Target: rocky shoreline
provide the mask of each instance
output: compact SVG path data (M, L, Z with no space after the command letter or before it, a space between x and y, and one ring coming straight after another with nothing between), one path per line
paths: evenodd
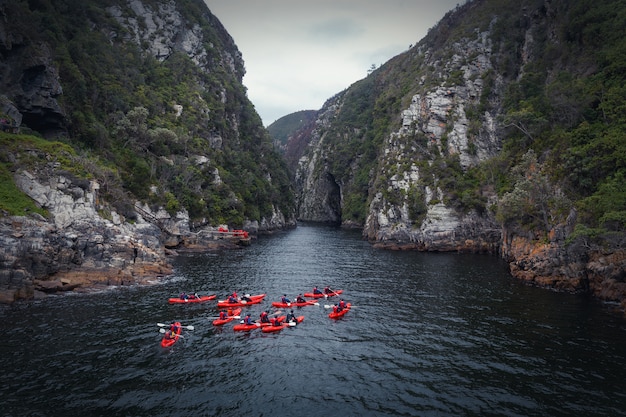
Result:
M35 174L22 170L14 175L17 186L49 213L47 217L34 213L24 216L0 216L0 303L12 303L19 300L41 299L49 295L100 287L145 284L172 274L171 258L183 253L241 249L250 244L253 236L266 229L286 227L285 225L264 223L260 226L253 221L245 225L252 236L234 236L219 232L217 228L207 227L191 232L187 212L180 212L173 216L162 210L153 213L148 207L135 203L136 218L131 222L108 207L102 206L98 199L99 183L75 180L63 175L56 175L44 181Z

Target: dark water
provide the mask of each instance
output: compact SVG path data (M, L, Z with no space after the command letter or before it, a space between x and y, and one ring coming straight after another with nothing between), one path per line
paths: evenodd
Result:
M386 416L626 416L626 320L611 313L609 308L584 296L565 295L528 287L511 279L503 263L494 257L450 254L426 254L373 250L357 233L301 224L297 230L260 239L244 250L185 257L178 261L176 275L160 285L140 288L122 288L98 294L65 296L0 308L1 325L0 416ZM166 299L182 290L217 294L222 299L231 291L268 294L265 303L247 308L255 317L284 293L292 296L326 284L345 291L345 299L356 305L341 321L327 318L329 300L296 311L306 317L302 324L275 334L233 332L231 324L214 329L207 317L217 315L215 302L199 305L169 305ZM157 323L175 320L194 326L172 349L161 349Z

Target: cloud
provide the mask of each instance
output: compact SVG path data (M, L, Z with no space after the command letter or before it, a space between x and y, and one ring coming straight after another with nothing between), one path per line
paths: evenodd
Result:
M458 0L318 0L314 1L294 0L205 0L210 10L221 22L233 38L244 59L247 74L243 81L248 90L248 95L266 126L281 117L300 110L320 109L326 100L366 76L372 64L379 66L418 42L445 14L457 4Z
M309 30L310 37L315 42L324 41L322 42L335 41L344 41L348 39L355 39L364 33L365 29L352 20L345 18L336 18L333 19L314 24Z

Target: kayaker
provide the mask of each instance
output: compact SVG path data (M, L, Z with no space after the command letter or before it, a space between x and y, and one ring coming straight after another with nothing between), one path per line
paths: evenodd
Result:
M313 289L313 294L323 294L321 290L316 286Z
M281 326L281 323L279 319L275 317L271 319L271 322L272 326Z
M238 303L239 301L235 295L231 295L228 300L229 303Z
M338 306L342 311L346 306L346 304L342 297L338 305Z
M225 310L221 310L219 314L219 319L222 320L226 319L228 316L227 312Z
M178 333L179 327L175 322L172 322L170 325L170 332L175 334Z
M326 286L324 290L324 293L328 295L335 294L333 290L330 287Z
M296 299L296 303L306 303L306 301L302 294L299 294Z
M185 300L187 300L189 298L187 294L185 292L181 292L180 297L180 299Z
M260 314L260 322L263 323L269 323L270 321L268 311L262 311Z
M285 304L290 304L291 302L287 297L285 293L281 299L281 302Z
M297 324L297 322L295 314L294 313L292 309L286 316L286 320L285 320L287 323L294 322Z
M252 321L251 317L249 313L245 316L244 320L244 324L249 325L253 325L255 324L253 320Z

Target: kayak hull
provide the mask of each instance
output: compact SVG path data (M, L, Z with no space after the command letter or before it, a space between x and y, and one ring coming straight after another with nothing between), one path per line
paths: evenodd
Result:
M257 304L261 303L266 294L260 294L258 295L253 295L249 297L252 300L247 302L243 301L232 303L227 300L219 300L217 304L218 308L238 307L242 307L250 305Z
M179 297L173 298L169 298L169 303L176 304L198 303L202 303L208 301L213 300L216 298L216 294L212 294L214 295L202 296L201 296L197 298L192 298L182 299Z
M216 319L212 322L214 326L221 326L230 322L234 320L234 316L240 316L240 314L242 310L241 308L237 308L233 310L230 310L230 312L227 318L223 319Z
M161 346L165 348L170 347L175 344L178 340L180 336L181 330L182 332L182 327L180 322L175 322L175 323L178 327L177 333L176 334L174 338L171 338L167 335L162 338L161 342Z
M278 308L302 307L311 305L315 305L318 303L314 300L310 300L303 303L291 302L293 303L273 302L271 304L272 306Z
M236 331L250 331L261 328L270 327L273 325L270 323L264 323L256 322L256 323L249 325L241 323L234 326L233 325L233 330ZM282 322L286 319L286 316L279 316L278 319L281 323Z
M287 327L291 327L291 323L282 323L279 326L271 325L260 328L263 333L267 333L276 332L280 331ZM297 323L301 323L304 319L304 316L297 316L296 319Z
M336 296L340 294L342 294L343 290L337 290L333 292L328 294L324 294L308 293L303 293L304 297L311 298L319 299L320 298Z
M342 317L349 311L351 307L351 303L348 303L344 309L339 312L333 312L329 313L329 318L333 319L337 319Z

